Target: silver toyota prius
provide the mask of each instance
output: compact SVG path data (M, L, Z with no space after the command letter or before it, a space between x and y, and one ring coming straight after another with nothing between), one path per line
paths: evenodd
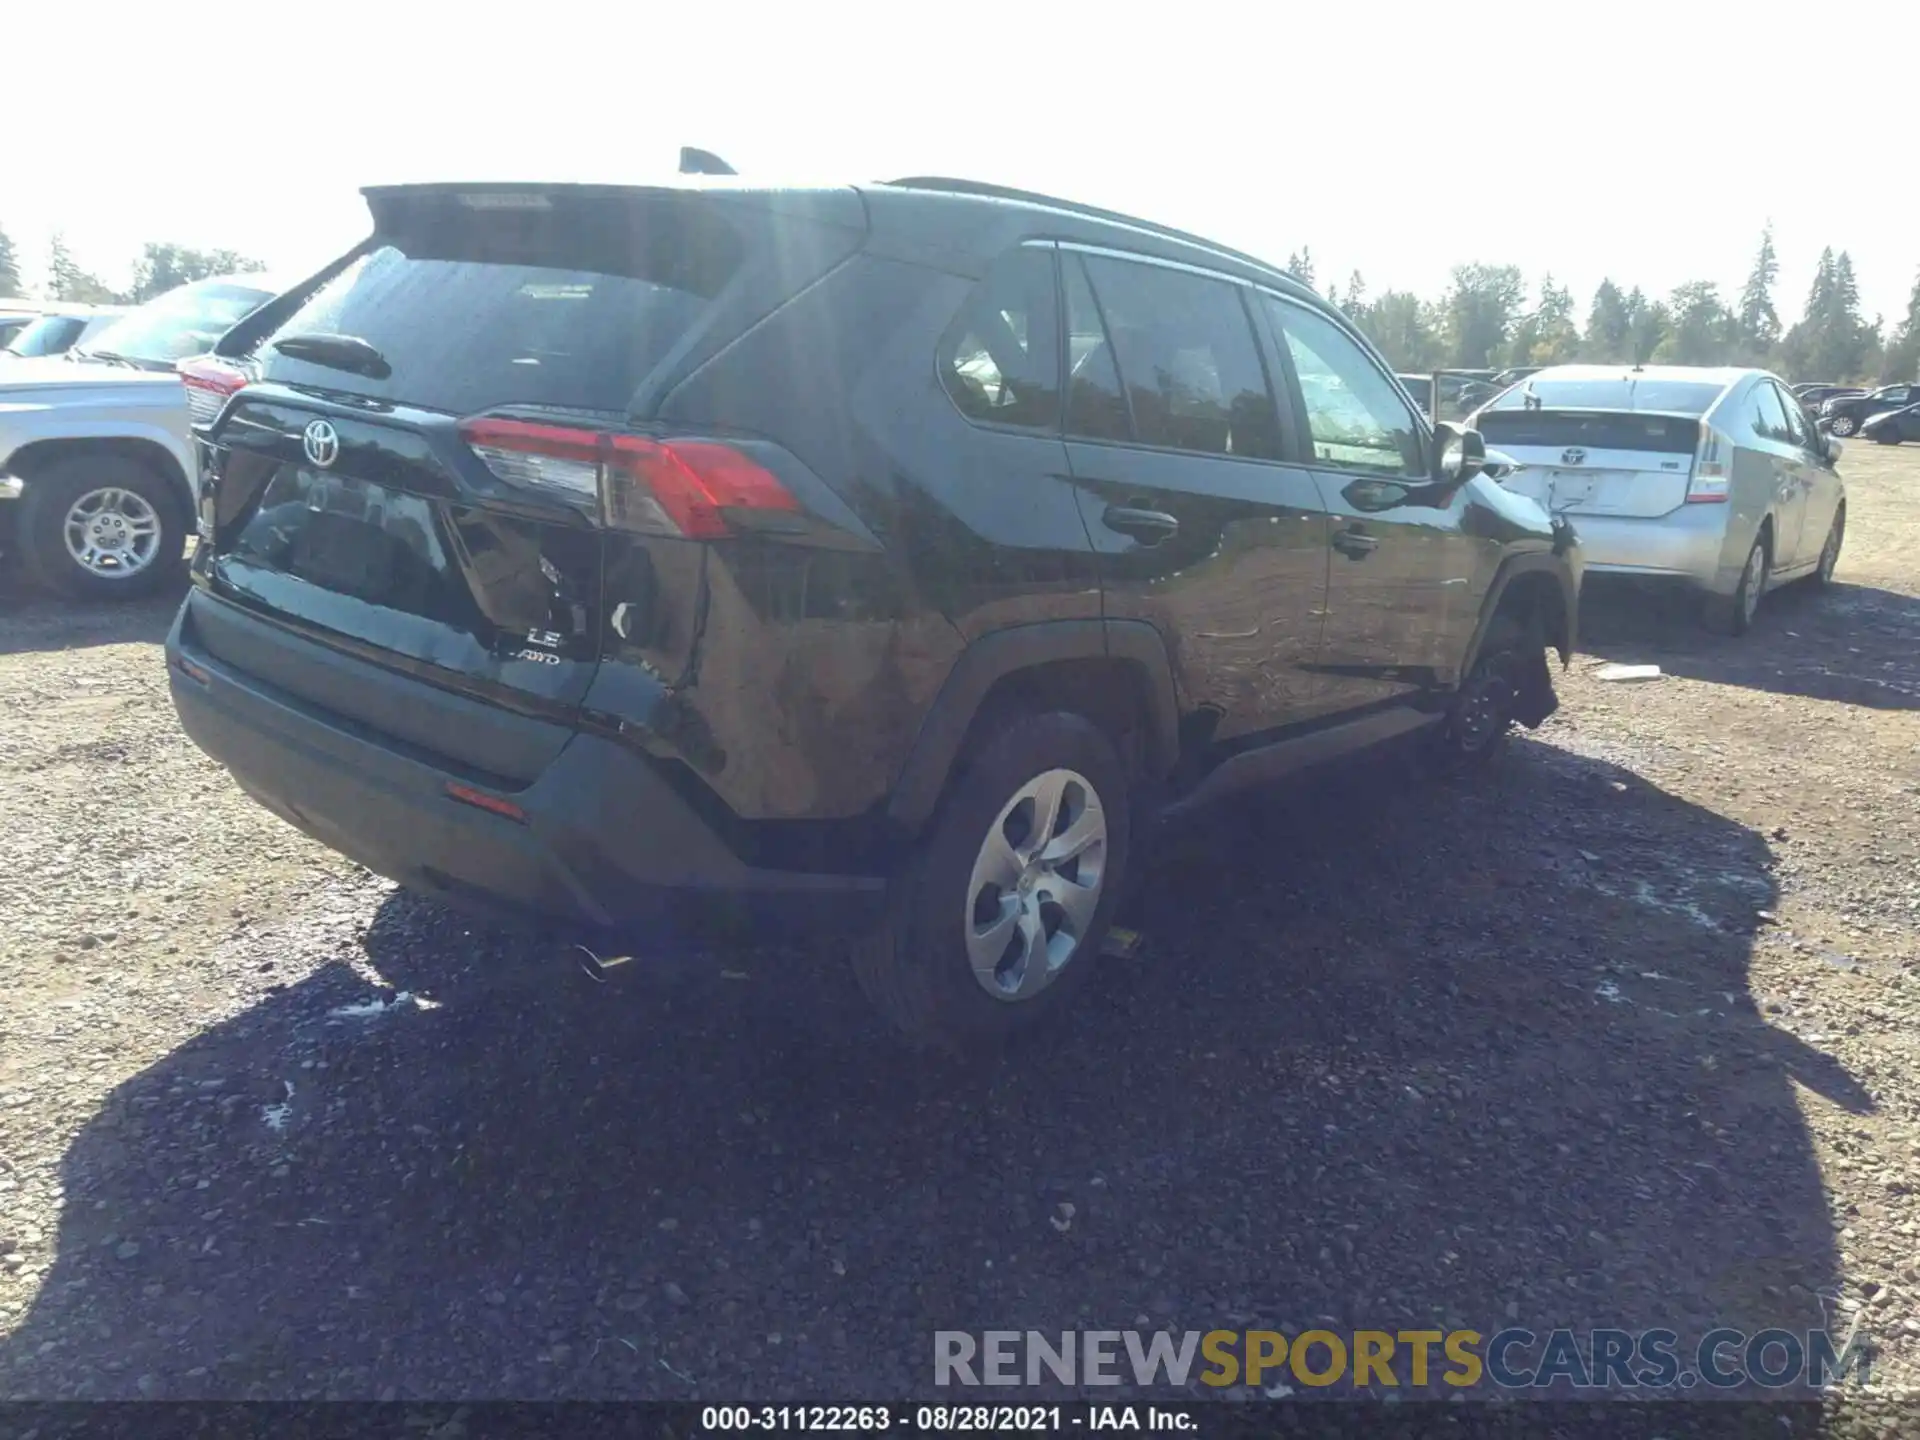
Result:
M1801 577L1822 586L1831 579L1844 536L1846 494L1836 464L1841 442L1819 431L1782 382L1762 370L1731 368L1571 365L1544 369L1496 397L1469 420L1489 445L1517 463L1503 484L1571 520L1584 548L1587 575L1612 573L1687 582L1703 593L1707 622L1732 634L1745 633L1765 592Z

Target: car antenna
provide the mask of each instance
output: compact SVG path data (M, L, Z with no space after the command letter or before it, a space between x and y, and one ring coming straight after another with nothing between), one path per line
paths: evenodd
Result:
M1530 378L1525 383L1522 389L1523 410L1538 410L1542 408L1542 401L1535 391L1533 382Z
M736 170L712 152L689 146L683 146L680 151L679 174L720 175L727 176L738 174Z

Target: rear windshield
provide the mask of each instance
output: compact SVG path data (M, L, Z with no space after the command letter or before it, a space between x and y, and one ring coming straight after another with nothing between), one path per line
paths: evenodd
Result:
M678 210L602 205L585 217L562 210L463 213L445 206L399 216L375 241L376 246L316 293L262 343L256 352L264 379L386 399L463 416L508 405L622 413L646 377L700 321L743 260L742 243L719 221ZM390 371L378 378L287 356L274 349L275 339L315 333L351 336L377 349Z
M61 353L74 343L86 325L85 317L69 316L45 316L26 325L6 346L7 353L27 357L47 356Z
M167 363L209 352L222 335L272 295L266 288L209 279L182 286L142 306L87 338L81 349L152 362Z
M1542 410L1525 411L1490 409L1479 414L1476 426L1486 441L1497 447L1581 447L1589 449L1691 454L1698 444L1699 426L1695 420L1670 416L1626 413L1571 413Z
M1703 415L1726 389L1717 382L1641 379L1629 376L1600 378L1556 379L1536 376L1509 389L1493 401L1495 410L1520 410L1534 404L1549 409L1569 409L1670 412L1689 415Z

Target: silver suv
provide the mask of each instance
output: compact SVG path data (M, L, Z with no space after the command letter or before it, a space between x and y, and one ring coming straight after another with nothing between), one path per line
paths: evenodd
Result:
M1503 484L1570 518L1580 535L1588 573L1664 578L1689 584L1703 593L1707 622L1731 634L1744 634L1767 590L1803 577L1823 585L1831 579L1845 532L1845 492L1836 464L1841 443L1819 432L1783 383L1765 371L1735 368L1576 366L1543 369L1494 399L1470 420L1490 446L1518 463Z

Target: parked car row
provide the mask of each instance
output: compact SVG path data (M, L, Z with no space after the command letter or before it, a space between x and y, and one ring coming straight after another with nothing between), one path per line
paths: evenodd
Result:
M1823 426L1837 436L1845 437L1853 435L1866 423L1876 417L1920 402L1920 385L1894 384L1880 387L1870 392L1832 395L1822 401L1819 410L1819 420Z
M21 358L39 358L63 354L110 326L127 311L127 307L55 304L45 307L36 314L20 317L21 323L10 327L0 354L0 361Z

